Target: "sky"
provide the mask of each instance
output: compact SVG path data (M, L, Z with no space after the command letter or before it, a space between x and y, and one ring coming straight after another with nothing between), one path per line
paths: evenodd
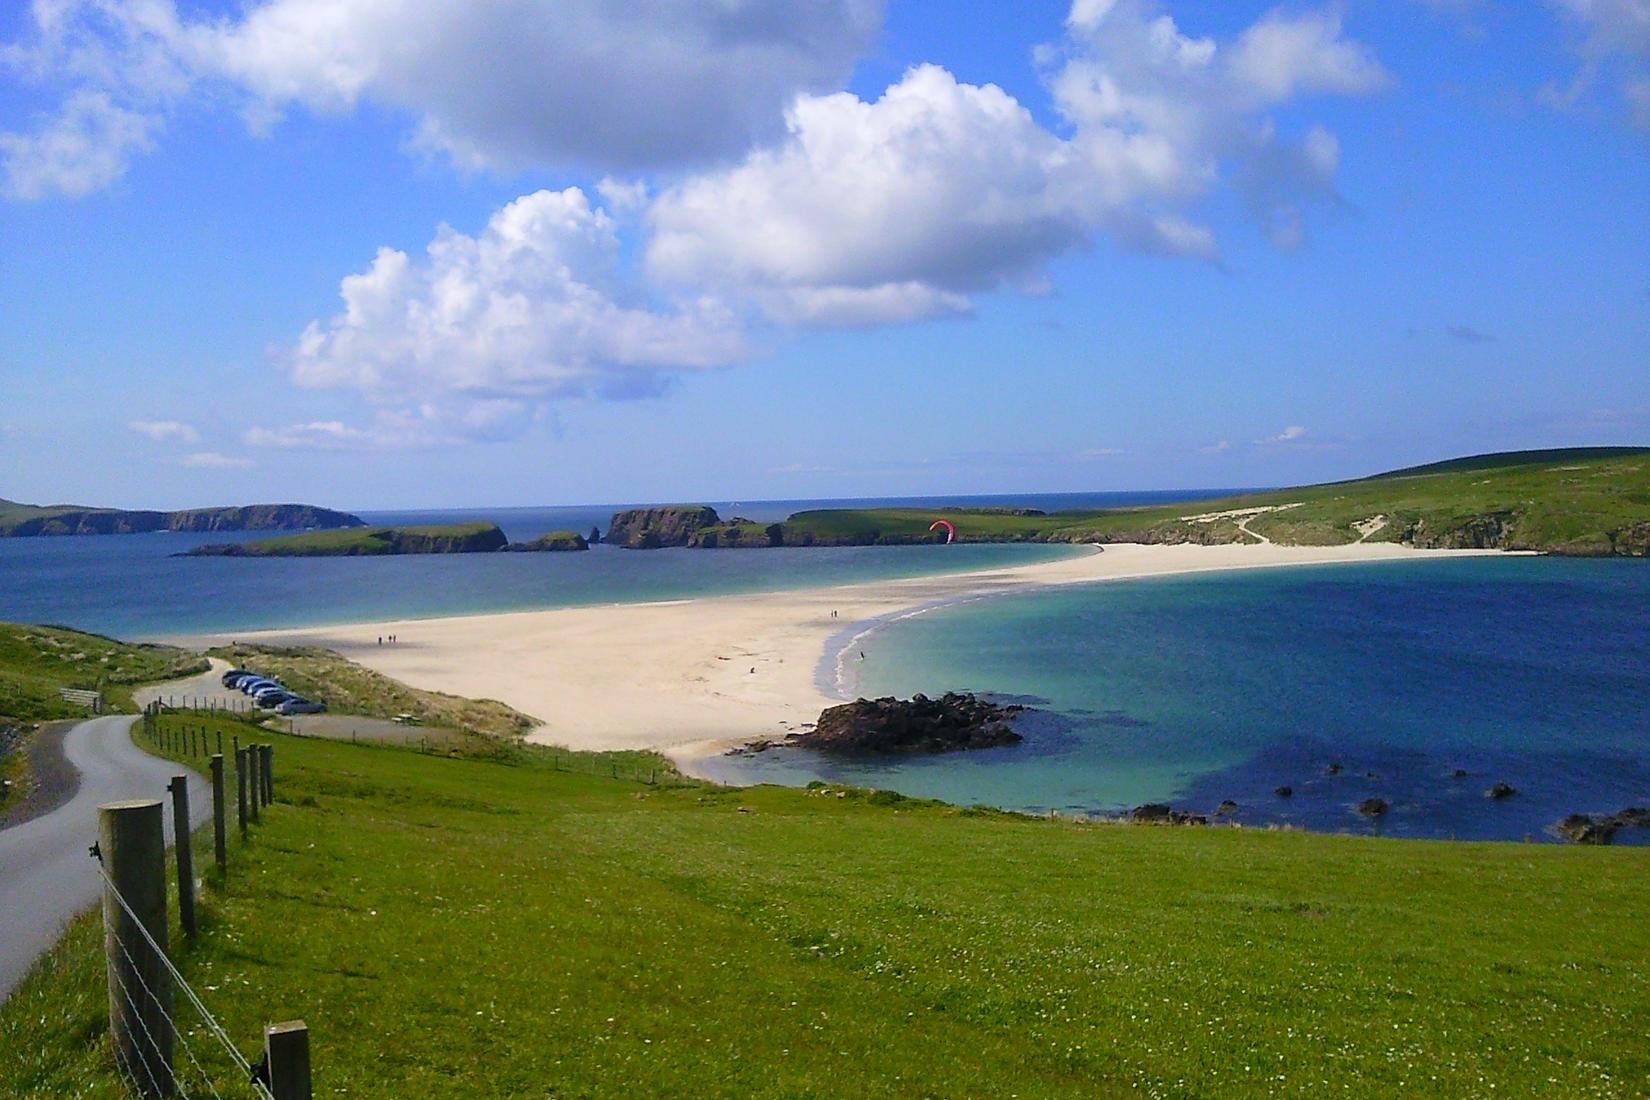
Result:
M928 0L245 0L37 0L0 7L0 498L158 508L291 499L355 509L1264 486L1309 483L1471 453L1532 447L1650 443L1650 0L1347 0L1331 4L1124 0L962 5Z

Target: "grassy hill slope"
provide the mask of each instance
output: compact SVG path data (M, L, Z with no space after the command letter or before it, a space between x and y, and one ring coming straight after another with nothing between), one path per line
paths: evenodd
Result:
M247 1050L266 1021L302 1017L311 1025L317 1094L367 1097L1100 1096L1630 1096L1650 1091L1650 1055L1639 1026L1650 1010L1650 883L1645 850L1383 841L1296 833L1090 825L1007 817L854 792L660 786L276 736L277 801L248 845L233 849L228 880L211 882L200 945L178 951L183 969ZM106 999L97 923L85 918L0 1009L0 1094L22 1098L119 1096L104 1053Z
M56 694L60 688L81 688L103 691L115 706L130 706L131 685L175 678L206 670L206 659L169 646L128 644L103 636L64 628L0 623L0 719L31 720L85 715L85 709L61 702Z
M1594 448L1477 456L1350 481L1166 506L1026 515L990 510L950 509L817 510L795 514L782 525L779 537L756 525L733 540L723 536L714 545L821 545L943 541L945 535L927 530L937 517L954 522L958 541L1143 542L1240 542L1262 537L1296 545L1333 545L1367 539L1431 547L1487 547L1597 556L1650 554L1650 449Z

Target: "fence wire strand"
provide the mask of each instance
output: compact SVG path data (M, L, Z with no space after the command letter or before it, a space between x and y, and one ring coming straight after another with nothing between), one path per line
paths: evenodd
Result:
M169 975L177 989L181 991L199 1015L209 1035L216 1039L259 1100L275 1100L268 1089L255 1075L250 1061L243 1056L227 1033L184 978L112 881L99 859L95 865L105 885ZM175 1037L213 1097L223 1100L170 1012L144 980L140 970L118 937L114 937L128 964L147 994L164 1015ZM120 981L121 990L150 1043L159 1054L160 1048L124 984ZM171 1075L179 1093L187 1100L187 1095L175 1072ZM145 1063L145 1071L160 1095L164 1094Z

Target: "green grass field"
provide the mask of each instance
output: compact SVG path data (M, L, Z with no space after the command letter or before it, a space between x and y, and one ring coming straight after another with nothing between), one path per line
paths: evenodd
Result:
M1187 504L1028 516L967 509L832 509L796 513L782 525L786 545L942 541L945 535L927 530L937 517L955 523L958 541L1165 542L1253 542L1231 517L1198 523L1187 517L1240 509L1275 508L1248 521L1253 533L1284 543L1333 546L1365 537L1356 525L1379 518L1382 525L1367 536L1374 541L1399 541L1422 546L1490 546L1583 555L1650 554L1650 449L1594 448L1478 456L1353 481L1264 492ZM735 541L723 537L718 545L768 545L764 527L753 525Z
M1649 1094L1650 872L1645 850L1385 841L1297 833L1085 824L1020 818L853 792L636 783L555 772L532 756L510 765L276 736L277 800L245 848L233 842L228 881L210 880L202 942L179 953L183 969L246 1050L266 1022L301 1016L311 1027L318 1097L916 1096L1633 1096ZM116 1097L104 1054L105 998L96 920L82 920L0 1011L0 1096Z

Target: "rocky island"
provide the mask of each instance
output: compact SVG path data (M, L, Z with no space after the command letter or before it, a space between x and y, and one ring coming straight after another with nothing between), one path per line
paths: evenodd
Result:
M499 551L508 545L505 535L495 523L479 522L441 526L367 527L340 531L312 532L279 538L200 546L177 556L252 557L300 557L478 553Z
M889 697L872 700L863 699L824 709L814 729L791 737L786 744L822 752L853 755L935 753L995 747L1019 743L1023 737L1010 727L1011 720L1025 708L1017 705L999 705L966 693L950 692L935 700L919 694L907 701Z
M589 542L582 536L573 531L560 530L553 531L527 542L509 544L503 549L514 552L563 552L588 550Z
M203 532L224 531L295 531L366 527L365 521L351 514L304 504L272 504L206 508L175 511L126 510L72 505L35 506L0 499L0 537L58 536L143 533L161 531Z

